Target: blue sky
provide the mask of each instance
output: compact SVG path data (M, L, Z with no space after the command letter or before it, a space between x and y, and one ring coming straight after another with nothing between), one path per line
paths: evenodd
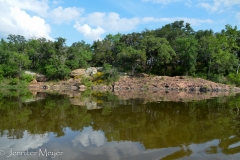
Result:
M67 44L70 45L75 42L83 40L87 43L92 44L93 40L102 39L108 34L115 34L120 33L125 34L135 32L140 32L146 29L156 29L178 20L183 20L191 24L192 27L195 31L200 30L211 29L218 32L224 29L226 24L237 26L239 31L240 25L240 0L123 0L119 1L115 0L0 0L0 38L6 38L8 34L19 34L25 36L26 38L37 37L45 37L52 40L58 37L62 37L67 39Z

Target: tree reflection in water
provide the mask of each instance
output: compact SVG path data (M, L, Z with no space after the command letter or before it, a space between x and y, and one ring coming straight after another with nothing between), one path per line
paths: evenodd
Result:
M101 131L109 143L113 141L122 142L137 142L143 145L147 149L159 149L175 147L180 148L175 152L161 158L166 159L174 159L191 156L195 154L194 145L204 146L201 150L206 154L216 154L221 153L227 155L232 155L240 152L240 138L239 133L240 117L239 113L240 101L240 96L230 97L223 97L206 100L187 102L146 102L142 99L136 99L122 100L110 93L92 93L92 94L77 96L70 98L65 95L52 94L40 95L44 98L39 98L35 101L26 100L26 95L30 98L35 98L31 94L21 95L1 95L0 106L0 115L1 119L0 126L0 133L2 137L6 135L10 139L19 139L23 138L26 131L32 135L36 135L50 133L54 133L56 137L60 137L65 136L66 127L74 131L81 132L86 127L93 127L92 137L96 137L95 132ZM90 108L85 106L90 101L98 106ZM75 98L74 105L69 102L73 102L73 98ZM81 102L77 103L76 99Z

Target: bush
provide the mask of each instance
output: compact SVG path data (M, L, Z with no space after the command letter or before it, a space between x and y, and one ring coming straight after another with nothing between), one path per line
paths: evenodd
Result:
M93 83L89 77L82 77L81 81L83 85L84 85L88 88L92 86L93 84Z
M207 74L205 73L197 73L193 76L195 77L204 78L202 79L207 79Z
M20 79L24 81L31 82L33 80L33 76L29 74L22 74L20 78Z
M117 69L116 68L112 68L112 66L108 64L104 64L103 78L106 82L108 84L112 84L118 80L119 78L119 74Z
M17 78L12 78L9 83L11 85L17 85L19 81L19 79Z
M214 74L210 74L209 76L209 80L220 83L225 83L226 85L227 81L227 78L222 75Z
M232 84L235 84L236 86L240 86L240 74L238 74L230 73L227 78L228 78L228 82Z
M103 74L103 72L97 72L93 77L93 82L99 84L99 83L103 83L104 82L103 77L104 79Z

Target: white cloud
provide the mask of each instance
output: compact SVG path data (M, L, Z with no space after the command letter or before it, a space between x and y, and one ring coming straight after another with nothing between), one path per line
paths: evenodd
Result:
M105 33L105 31L112 33L128 31L133 30L139 23L140 25L140 19L136 17L132 18L121 18L120 15L114 12L107 13L103 12L94 12L84 17L74 25L74 29L75 28L86 37L92 39L90 40L95 40L100 39L101 35ZM96 27L96 29L92 29L91 27ZM83 24L85 25L80 25L80 23Z
M104 145L105 139L104 133L99 131L85 131L87 132L83 132L79 135L73 140L72 141L75 147L80 142L83 146L88 147L86 146L90 146L90 144L94 144L98 147Z
M75 23L74 28L76 28L78 32L82 33L85 37L90 39L92 40L96 40L101 39L101 35L105 33L105 30L102 28L98 26L97 27L96 29L92 29L89 25L86 24L82 25L78 22L76 22L76 25Z
M99 26L108 31L111 32L128 31L134 29L140 22L139 18L135 18L137 17L126 19L128 18L120 18L120 15L114 12L107 13L103 12L95 12L93 13L88 15L84 18L82 19L85 23L96 26Z
M182 1L180 0L141 0L144 2L149 2L162 4L166 4L176 2Z
M46 24L45 20L37 16L31 16L28 14L23 10L18 7L12 6L4 1L5 0L1 0L3 1L0 1L0 22L1 20L0 27L0 35L6 36L9 34L20 34L28 38L33 36L38 37L44 37L48 39L53 39L48 35L51 31L50 25Z
M142 2L149 2L155 4L167 5L167 4L179 2L183 3L185 6L190 7L191 7L193 2L191 1L193 0L142 0Z
M48 142L49 140L48 134L37 135L30 135L26 132L28 131L24 131L23 133L23 137L20 139L15 139L14 141L10 139L5 135L0 138L0 149L4 150L4 151L8 152L10 149L11 148L15 151L27 151L25 150L32 148L30 149L35 149L42 146L43 144Z
M51 2L55 5L57 5L63 3L63 1L61 0L54 0Z
M160 22L171 23L175 21L178 21L183 20L185 22L189 23L193 26L197 26L202 24L205 23L210 24L214 23L214 21L209 19L203 19L205 20L192 18L182 17L166 18L158 18L150 17L146 17L142 19L142 23Z
M27 10L38 14L39 15L43 16L47 16L47 12L49 8L48 4L48 0L3 0L1 1L7 3L11 6L19 8L22 10Z
M199 6L206 9L207 11L212 12L222 12L227 9L229 9L233 6L238 5L240 5L240 0L213 0L212 3L208 3L204 1L203 2L199 2L198 5Z
M49 12L49 16L50 16L54 23L60 24L64 22L69 22L78 18L84 10L80 8L72 7L64 8L60 6L57 8L56 8Z

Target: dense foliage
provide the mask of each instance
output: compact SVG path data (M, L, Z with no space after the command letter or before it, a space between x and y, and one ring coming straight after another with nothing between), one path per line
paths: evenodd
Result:
M94 41L92 45L87 44L83 41L74 43L70 46L66 46L66 39L60 37L53 41L48 40L44 38L39 38L27 39L20 35L9 35L6 40L1 39L0 44L0 78L20 78L23 70L32 70L44 74L50 79L67 79L70 71L77 68L85 68L89 66L99 66L110 65L115 69L121 72L127 72L133 75L137 72L144 72L149 74L173 76L180 75L188 75L197 76L219 82L226 83L240 84L239 75L238 75L240 63L239 61L240 55L240 31L235 27L228 25L219 33L215 33L211 30L203 30L195 31L191 28L190 24L183 21L176 21L154 30L145 30L140 33L132 33L123 35L119 34L113 35L107 35L103 40Z

